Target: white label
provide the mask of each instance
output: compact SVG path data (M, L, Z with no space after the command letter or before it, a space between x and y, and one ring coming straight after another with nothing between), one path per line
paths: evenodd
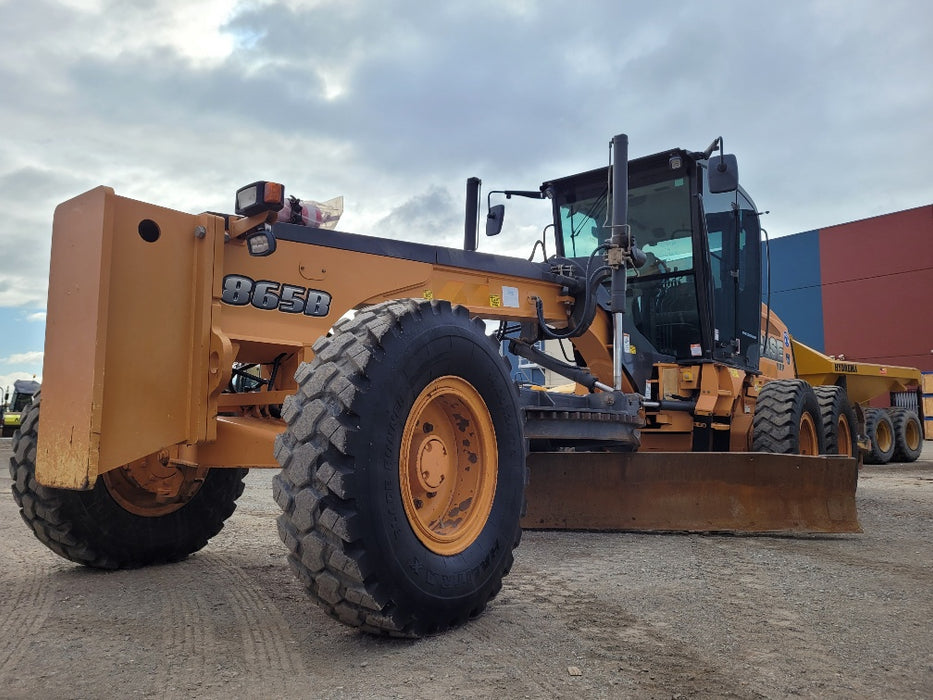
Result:
M650 382L646 382L645 389L645 399L647 400L651 400L652 396L651 386Z
M630 355L631 349L630 338L630 334L624 332L623 337L623 352Z
M502 305L506 307L519 308L519 293L518 288L506 286L502 286Z

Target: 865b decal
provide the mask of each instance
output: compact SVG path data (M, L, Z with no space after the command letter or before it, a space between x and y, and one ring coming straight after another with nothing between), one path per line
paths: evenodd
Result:
M243 275L231 274L224 277L221 301L234 306L245 306L251 304L258 309L269 310L276 309L285 313L302 314L310 316L321 317L328 315L331 302L331 295L323 291L267 280L255 280Z

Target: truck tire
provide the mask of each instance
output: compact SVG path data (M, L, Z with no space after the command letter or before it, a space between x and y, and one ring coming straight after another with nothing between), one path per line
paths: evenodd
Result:
M824 450L824 435L822 418L816 395L808 383L799 379L771 380L762 387L757 400L753 421L752 451L785 454L820 455Z
M812 388L816 395L820 409L824 434L824 454L843 455L858 458L859 453L857 445L858 423L855 411L849 401L845 390L838 386L818 386Z
M105 569L123 569L178 561L201 548L222 529L224 522L234 511L236 500L243 491L246 469L204 469L199 475L200 485L190 482L182 501L173 505L157 504L151 499L137 498L134 505L134 493L144 493L138 486L135 491L124 485L114 492L114 484L131 482L118 469L99 477L91 490L83 491L53 488L40 485L35 478L35 466L41 398L37 395L33 403L24 411L21 429L14 435L10 471L13 480L12 492L24 520L38 539L50 549L64 558L91 567Z
M919 418L914 412L904 408L890 408L889 413L892 423L895 448L892 458L893 462L912 462L917 460L921 453L923 445L923 431Z
M864 457L864 463L880 465L887 464L894 455L895 449L894 427L888 412L882 409L872 408L865 408L865 426L866 434L871 442L871 447Z
M283 470L274 478L274 497L283 511L278 520L280 536L288 549L290 564L312 597L331 617L370 633L417 637L453 628L480 614L498 591L513 562L513 549L519 544L524 501L526 442L523 433L523 414L509 368L480 320L470 320L467 310L445 302L405 300L382 303L335 324L332 335L314 344L315 359L295 372L299 390L282 405L288 430L276 439L276 457Z

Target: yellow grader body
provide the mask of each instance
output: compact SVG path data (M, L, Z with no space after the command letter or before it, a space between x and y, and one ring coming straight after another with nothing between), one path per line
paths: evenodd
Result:
M760 305L757 215L738 185L733 157L694 153L677 149L628 164L626 150L612 167L611 216L605 168L543 184L540 191L506 194L552 200L558 253L541 263L476 252L468 231L477 221L469 197L464 251L338 232L275 219L285 202L281 186L259 181L237 193L237 215L186 214L119 196L102 186L58 206L54 219L43 386L14 439L13 492L36 536L65 558L99 568L123 568L181 559L204 546L233 511L247 468L278 468L274 491L290 563L314 600L340 621L376 633L416 637L455 626L480 613L498 591L524 528L758 532L859 532L855 496L859 439L865 425L838 381L840 366L826 372L815 353L793 343L781 321ZM571 394L516 385L500 353L505 344L516 355L548 367L578 385ZM558 361L538 350L537 340L570 340L573 362ZM636 228L651 214L658 224L640 230L643 252L625 223L630 201ZM870 376L868 367L845 365L843 375ZM480 320L501 322L495 343ZM489 209L490 229L501 223L502 206Z
M279 240L277 255L251 259L244 244L224 244L224 220L218 216L184 214L114 195L110 188L100 187L59 206L55 218L48 313L54 320L48 324L40 430L44 437L39 446L37 477L41 484L62 488L87 488L103 473L170 446L184 452L184 461L215 466L276 467L271 444L283 425L251 409L281 403L297 390L293 377L299 365L313 358L312 346L347 311L398 298L443 299L468 308L471 315L489 319L523 319L533 314L532 297L544 298L547 316L558 321L566 318L565 302L553 282L455 266L454 262L416 261L347 249ZM271 280L314 295L328 313L282 312L279 304L265 310L253 304L222 304L224 280L247 271L251 280ZM276 390L250 393L226 393L235 363L269 364L284 354ZM582 340L596 369L611 373L611 359L595 328ZM312 230L321 237L346 245L353 235ZM519 305L505 307L501 301L504 287L517 290ZM160 233L156 242L148 243L138 230L148 226ZM434 254L433 247L422 247L426 260ZM525 271L541 276L530 262Z

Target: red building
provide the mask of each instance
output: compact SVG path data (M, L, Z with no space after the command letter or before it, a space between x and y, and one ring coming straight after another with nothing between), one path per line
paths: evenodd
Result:
M773 307L799 340L826 353L857 361L916 367L924 371L933 371L933 205L916 208L776 239L771 242L771 299Z

